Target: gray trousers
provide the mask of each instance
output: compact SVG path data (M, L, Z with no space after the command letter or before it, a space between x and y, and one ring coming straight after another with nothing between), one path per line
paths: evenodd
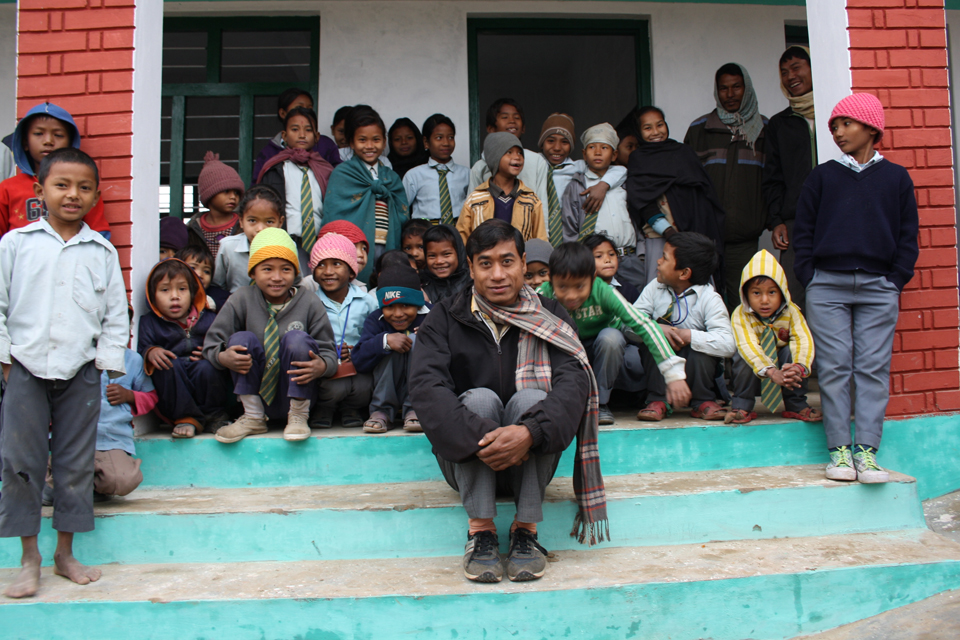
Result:
M15 359L11 367L6 393L0 412L0 454L2 458L2 496L0 500L0 537L22 537L38 535L40 529L42 495L49 457L52 453L52 474L54 482L54 503L53 526L57 531L78 533L94 530L93 501L97 422L100 414L100 374L93 361L85 364L71 380L48 380L35 377Z
M374 411L382 411L387 415L390 422L394 422L399 418L407 415L412 409L408 388L408 371L412 349L406 353L391 352L383 357L375 368L373 374L373 387L369 407L371 415Z
M616 388L632 392L638 392L644 388L644 371L638 346L629 343L621 330L607 327L595 337L581 340L587 353L594 372L599 390L599 404L603 405L609 402L612 389Z
M743 359L737 351L733 357L732 381L733 393L731 404L732 409L736 410L753 411L757 397L761 391L761 379L754 372L752 366ZM799 389L789 389L781 387L781 392L785 411L799 412L808 406L806 398L808 387L808 378L803 378ZM784 364L792 362L792 355L788 344L778 350L778 366L782 367Z
M854 412L855 434L854 443L879 449L889 392L889 376L895 328L898 317L899 289L881 276L860 271L840 272L817 270L807 287L805 316L815 341L824 423L829 448L851 445L850 428L851 404ZM856 390L856 398L851 402L850 381L852 376Z
M716 400L715 383L719 358L714 357L694 350L689 345L677 351L677 355L685 359L685 367L686 381L691 391L690 407L697 410L704 402ZM646 383L648 392L646 400L648 404L655 401L666 402L666 382L649 350L644 345L640 350L646 377Z
M342 412L366 410L370 402L373 385L373 376L368 373L357 373L356 375L337 379L323 379L319 386L315 410L310 411L314 415L332 416L338 409Z
M561 453L535 454L531 453L528 460L517 466L496 473L478 458L462 463L455 463L436 456L445 479L452 488L460 493L464 508L470 518L492 518L497 515L496 502L497 495L513 495L517 510L516 521L534 523L543 521L542 505L546 488L554 476ZM504 407L497 394L485 388L467 390L460 397L460 401L473 413L496 422L502 426L517 424L521 417L530 407L544 399L547 394L543 390L528 389L518 390Z

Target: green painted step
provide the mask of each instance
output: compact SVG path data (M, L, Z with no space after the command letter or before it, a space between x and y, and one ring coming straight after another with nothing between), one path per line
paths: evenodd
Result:
M76 536L77 556L96 564L336 560L451 555L461 552L466 535L466 516L457 494L442 482L392 484L232 489L186 489L138 490L129 497L97 506L96 531ZM603 546L641 546L698 543L715 540L762 539L918 528L925 526L914 479L896 473L885 486L826 481L820 466L803 466L607 477L608 511L612 541ZM583 549L569 534L575 513L570 479L558 479L548 487L540 540L549 549ZM19 548L17 539L0 540L0 567L19 566ZM45 517L41 534L41 549L53 550L55 535ZM507 531L515 509L505 503L497 520L500 531Z
M395 430L379 436L363 435L359 429L348 429L314 430L315 437L300 443L288 443L276 432L224 446L208 434L189 440L173 440L166 431L138 439L138 456L143 459L144 487L223 487L366 484L442 480L426 436ZM686 412L656 424L637 422L632 415L619 414L617 424L602 428L600 435L601 464L605 476L655 472L683 472L771 466L827 464L826 444L822 426L767 416L742 426L691 419ZM960 415L946 415L887 421L880 457L881 464L917 478L922 500L960 488L960 467L953 453L960 450ZM559 464L558 476L570 477L573 466L573 451L570 447Z
M542 580L530 583L471 584L462 577L459 557L376 560L106 566L101 581L81 588L44 570L39 597L23 602L0 601L0 615L6 639L76 639L80 629L101 640L147 637L154 639L304 640L425 638L494 639L510 637L699 640L780 639L822 631L960 587L960 546L924 529L899 532L789 539L724 542L677 546L558 552ZM15 570L0 570L0 582L12 580Z

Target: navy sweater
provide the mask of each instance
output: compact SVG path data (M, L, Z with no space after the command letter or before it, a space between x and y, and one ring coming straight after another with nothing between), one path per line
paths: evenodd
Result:
M812 279L815 269L846 272L859 270L884 276L901 291L912 277L919 251L917 238L919 223L913 183L906 169L887 160L883 160L858 173L836 161L827 162L816 167L804 183L797 206L795 226L792 240L795 253L794 269L799 282L806 287Z
M384 319L381 309L378 308L371 312L365 319L360 338L351 351L351 360L358 372L365 373L373 371L379 363L381 359L392 351L383 349L383 341L384 335L398 332ZM427 314L418 314L407 330L412 331L421 325Z

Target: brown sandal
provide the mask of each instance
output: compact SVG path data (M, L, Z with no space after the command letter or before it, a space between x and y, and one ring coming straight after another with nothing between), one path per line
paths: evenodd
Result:
M363 431L366 433L381 434L387 432L389 427L389 417L384 413L376 410L363 425Z
M745 424L750 422L758 416L754 411L748 412L744 410L732 410L725 415L724 422L726 424Z
M713 401L705 401L697 408L691 412L692 417L705 420L724 420L727 413L720 405Z
M411 411L404 417L403 430L409 432L423 432L423 430L419 420L415 412Z
M806 422L820 422L823 417L822 412L818 409L810 407L806 407L799 412L785 411L781 414L784 418L800 420Z
M638 412L637 419L641 421L652 421L657 422L662 420L667 415L667 407L665 403L660 401L655 401L650 403L643 409Z

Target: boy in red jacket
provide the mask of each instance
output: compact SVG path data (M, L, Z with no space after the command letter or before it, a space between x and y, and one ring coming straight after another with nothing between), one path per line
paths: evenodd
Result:
M0 183L0 237L12 229L23 227L48 215L44 203L35 194L34 185L37 181L35 174L41 160L53 150L68 147L80 148L80 134L70 113L56 105L46 102L34 107L21 119L12 135L3 140L11 149L19 171L16 175ZM109 241L110 229L104 214L103 200L99 199L83 221Z

